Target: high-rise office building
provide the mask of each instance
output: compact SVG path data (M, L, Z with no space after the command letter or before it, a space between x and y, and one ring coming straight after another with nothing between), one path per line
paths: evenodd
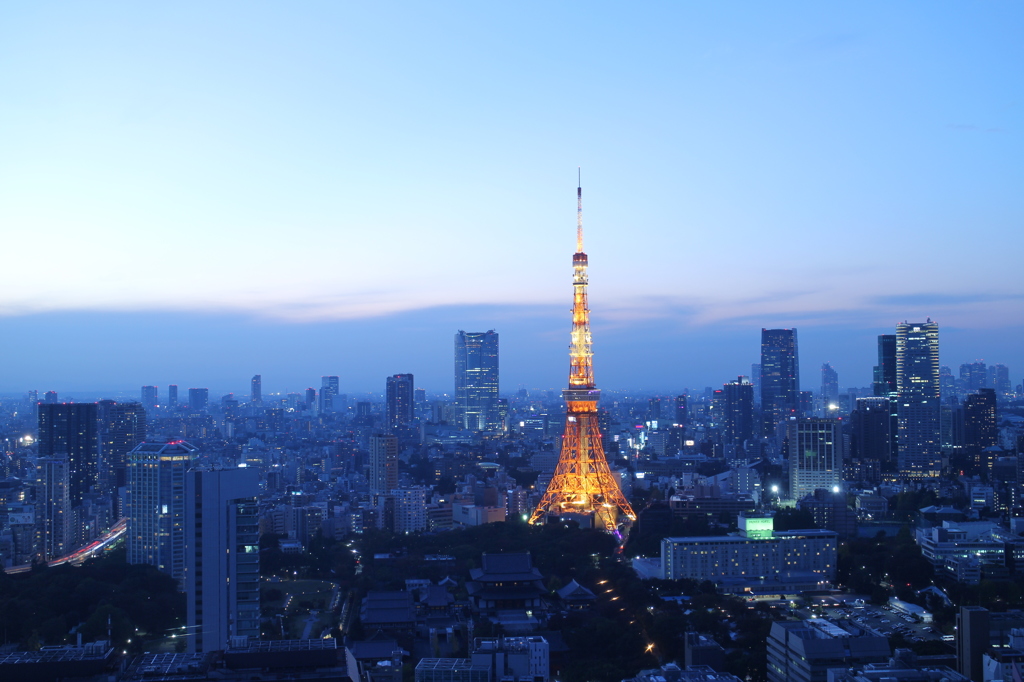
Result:
M888 470L892 460L894 439L892 433L893 427L891 401L885 397L866 397L856 399L856 408L851 416L853 434L851 444L854 458L877 461Z
M214 470L192 469L185 475L185 542L184 583L186 595L189 651L201 653L227 649L232 635L258 638L260 633L259 518L258 509L259 475L255 468Z
M676 396L675 401L675 424L684 427L688 424L688 400L686 394Z
M480 333L460 331L455 336L455 401L461 427L473 431L497 431L500 426L497 411L499 388L499 335L493 330Z
M414 416L414 379L412 374L395 374L387 378L386 391L386 422L389 428L394 428L400 425L412 424Z
M158 386L143 386L141 389L141 403L143 407L151 410L159 406L158 397Z
M93 403L43 404L39 406L39 456L46 458L61 458L67 461L70 504L74 507L82 503L84 495L97 487L99 483L99 452L97 405Z
M874 367L873 394L878 397L894 397L897 389L897 370L896 361L897 339L896 335L878 335L877 340L877 352L878 364Z
M126 485L127 454L136 446L147 439L147 414L141 403L133 402L121 403L111 400L102 400L97 403L98 420L99 454L102 465L101 478L105 479L107 485L113 488L118 488Z
M374 493L388 493L398 487L398 439L395 435L378 434L370 437L369 446L369 465L370 473L369 478L370 490Z
M998 444L998 431L996 417L996 393L994 389L988 388L982 388L966 397L963 406L963 437L964 453L967 459L977 468L985 468L987 464L983 459L982 455L985 450Z
M58 393L55 391L48 391L44 394L44 398L43 402L47 404L55 404L59 402Z
M305 408L308 410L312 410L317 408L317 393L316 389L312 387L308 387L305 391Z
M897 346L897 376L898 466L901 477L905 479L933 478L939 476L941 468L939 354L938 324L929 320L924 323L901 323L896 326Z
M837 420L825 418L800 418L787 421L787 435L789 447L788 462L791 499L799 500L817 489L831 490L842 483L843 475L843 467L839 428Z
M968 393L980 390L982 388L988 387L988 369L986 363L982 360L978 360L972 363L961 364L959 374L961 388L964 393Z
M761 346L761 377L762 435L767 436L773 435L778 424L792 416L799 416L800 395L797 329L762 329Z
M996 364L990 367L990 372L991 376L990 385L995 391L998 399L1007 399L1011 396L1012 390L1012 384L1009 375L1009 371L1007 366L1002 364Z
M128 454L126 514L128 519L127 538L127 563L132 564L149 564L179 580L183 577L185 546L185 478L195 459L196 447L182 440L169 443L141 443Z
M826 362L822 365L821 372L821 395L827 411L831 405L837 405L839 393L839 385L838 374L831 364Z
M335 411L334 398L339 394L340 386L340 380L338 376L323 376L321 389L319 399L319 411L321 414Z
M252 377L251 382L251 392L250 401L258 406L262 404L262 380L261 375L257 374Z
M176 408L178 403L178 386L174 384L168 385L167 393L168 397L167 402L167 406L172 409Z
M734 381L724 384L723 389L724 400L723 409L723 444L733 448L740 447L754 435L753 412L753 387L748 378L744 376L740 376Z
M192 413L199 414L203 414L207 413L209 405L209 389L205 388L190 388L188 393L189 395L189 409Z

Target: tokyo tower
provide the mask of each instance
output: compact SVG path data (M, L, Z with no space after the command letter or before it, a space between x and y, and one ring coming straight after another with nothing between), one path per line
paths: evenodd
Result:
M597 412L600 390L595 387L592 363L592 345L587 298L588 275L588 258L583 249L582 198L581 186L578 186L577 231L577 249L573 257L574 276L573 281L574 296L570 354L569 387L562 392L567 405L566 421L559 459L552 479L530 520L531 525L540 522L547 517L575 514L592 516L594 527L616 532L620 514L634 522L636 516L611 472L604 453Z

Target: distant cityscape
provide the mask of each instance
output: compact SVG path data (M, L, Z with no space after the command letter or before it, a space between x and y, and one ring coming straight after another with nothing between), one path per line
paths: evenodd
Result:
M559 672L551 624L593 609L603 591L599 582L548 589L529 552L482 553L469 575L435 581L415 576L400 590L332 590L328 605L306 610L305 628L290 635L283 622L295 595L270 608L268 596L290 588L288 572L268 574L267 552L300 558L334 542L362 559L351 566L355 577L386 555L363 557L358 543L386 534L398 548L403 538L462 532L496 523L604 531L617 549L604 560L629 563L632 579L650 584L709 585L712 594L758 602L771 631L747 677L774 680L814 679L828 667L861 671L849 679L995 679L989 672L1024 654L1024 631L1004 626L989 638L989 610L962 602L954 637L932 626L932 593L909 592L888 578L860 597L846 597L855 579L839 557L856 538L891 538L912 525L913 549L939 602L952 606L949 587L1015 580L1024 572L1023 458L1024 396L1005 365L976 360L953 369L939 364L940 328L933 320L900 323L878 339L872 386L842 388L836 370L824 363L817 390L800 381L798 329L761 329L760 362L724 385L669 395L601 393L594 384L581 216L574 265L574 305L568 388L563 392L501 391L499 331L456 332L451 393L427 393L408 372L382 378L382 395L349 397L341 376L326 376L302 393L265 392L262 374L252 376L248 393L211 399L209 388L143 385L136 400L63 401L55 390L2 402L4 448L0 486L0 557L9 576L36 575L40 567L101 561L122 547L128 565L150 565L173 580L186 600L179 641L159 637L128 666L125 679L203 679L228 673L208 656L222 656L228 669L270 668L307 680L339 668L338 645L350 656L373 649L352 671L328 679L400 680L403 661L426 640L450 657L412 655L416 682L572 679L571 665ZM95 645L40 642L42 649L0 657L0 670L36 671L45 680L57 650L71 671L109 670L118 654L107 639ZM733 679L721 641L695 630L686 637L687 664L640 671L636 679ZM946 646L926 667L908 650L889 646ZM877 609L854 615L870 602L919 625L917 631L891 622ZM841 658L813 647L834 639L853 642ZM946 503L904 512L904 500L924 495ZM793 668L794 655L811 662L806 670ZM436 627L446 627L446 647L438 645ZM472 637L484 625L499 638ZM1024 612L1010 620L1024 629Z

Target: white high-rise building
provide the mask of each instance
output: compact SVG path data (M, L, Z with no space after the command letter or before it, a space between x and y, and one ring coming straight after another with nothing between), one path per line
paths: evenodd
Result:
M185 545L185 478L195 459L196 447L184 441L167 443L141 443L127 455L127 477L126 514L128 518L127 539L127 561L131 564L150 564L179 580L183 577Z
M184 581L187 603L188 648L190 652L205 652L227 649L231 637L245 635L258 640L260 634L258 473L254 468L216 470L194 469L187 472L185 483L186 502L185 509L186 536Z

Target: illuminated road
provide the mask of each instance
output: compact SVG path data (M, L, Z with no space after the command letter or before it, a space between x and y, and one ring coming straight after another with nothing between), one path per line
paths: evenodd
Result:
M125 534L127 527L127 518L122 518L109 530L94 541L70 554L57 558L47 563L50 567L68 563L79 564L109 548ZM6 569L5 572L9 574L23 573L31 570L32 564L25 564Z

